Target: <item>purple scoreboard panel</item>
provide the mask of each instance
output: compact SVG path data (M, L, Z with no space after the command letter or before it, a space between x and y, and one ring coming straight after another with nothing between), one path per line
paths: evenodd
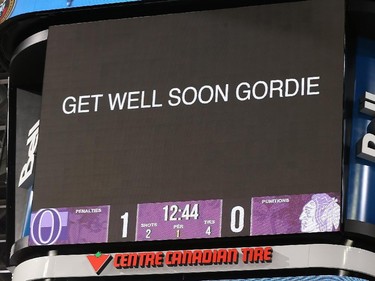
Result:
M30 241L34 245L192 239L339 231L340 227L342 146L344 3L340 0L311 0L266 5L248 6L58 26L49 29L42 103Z
M59 244L101 243L108 241L108 232L109 206L99 206L91 207L47 209L42 209L32 215L31 220L33 223L32 231L30 233L30 245Z
M138 204L136 240L140 241L152 239L157 240L176 239L181 238L185 239L192 238L211 238L220 237L221 229L222 200L203 200L199 201L175 202ZM156 231L152 232L154 228Z

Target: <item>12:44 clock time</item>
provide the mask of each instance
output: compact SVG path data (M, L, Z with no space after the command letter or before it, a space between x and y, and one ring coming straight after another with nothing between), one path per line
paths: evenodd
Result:
M138 204L137 209L137 218L136 241L168 240L177 239L212 238L217 237L221 237L221 224L222 200L200 200L198 201L164 202L160 203L146 203Z
M193 204L187 203L182 209L177 205L176 204L170 205L166 205L163 207L164 213L164 221L176 221L184 219L187 220L193 219L197 220L199 216L199 204L197 203Z

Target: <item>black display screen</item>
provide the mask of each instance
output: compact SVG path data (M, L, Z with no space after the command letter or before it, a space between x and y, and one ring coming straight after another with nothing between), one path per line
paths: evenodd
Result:
M30 244L65 244L205 238L334 231L339 230L340 212L342 134L344 5L341 0L320 0L261 5L144 17L51 27L49 31L43 92Z

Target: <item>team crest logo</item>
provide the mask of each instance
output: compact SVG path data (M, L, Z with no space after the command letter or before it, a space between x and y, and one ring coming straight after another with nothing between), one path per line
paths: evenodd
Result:
M0 23L2 23L9 17L12 12L15 5L15 1L17 0L0 0Z

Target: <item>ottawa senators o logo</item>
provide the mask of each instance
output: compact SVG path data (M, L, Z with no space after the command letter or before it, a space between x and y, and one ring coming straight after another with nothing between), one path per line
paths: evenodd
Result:
M15 1L17 0L0 0L0 23L3 23L9 16L13 10L13 9L15 5Z

